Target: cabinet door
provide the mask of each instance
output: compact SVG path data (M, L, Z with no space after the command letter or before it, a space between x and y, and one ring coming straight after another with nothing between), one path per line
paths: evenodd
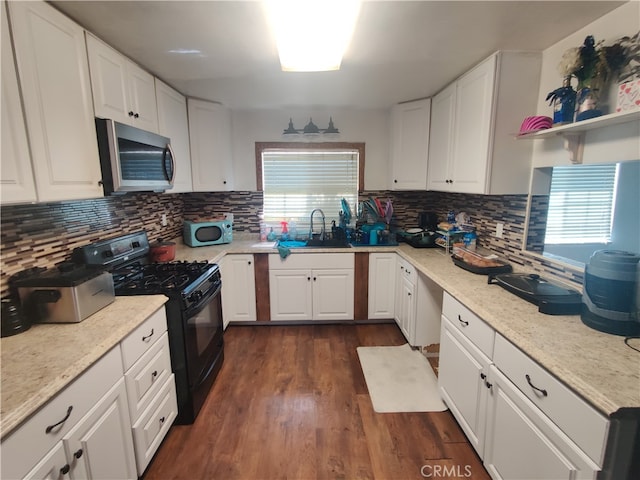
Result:
M269 274L271 317L272 320L312 320L312 290L311 271L307 270L270 270Z
M44 2L8 2L19 76L21 85L34 172L39 201L51 201L103 197L101 177L84 32L80 26Z
M493 103L497 57L494 55L459 79L457 83L453 158L451 165L452 186L454 191L462 193L485 193L487 176L489 169L490 136L492 132Z
M1 76L2 100L0 104L2 115L1 143L0 190L2 204L26 202L35 202L37 198L30 157L26 128L24 120L10 35L5 2L0 5L1 27L1 44L2 52L1 56L2 66Z
M447 318L443 316L440 346L438 383L442 397L480 457L483 457L487 394L485 382L489 372L488 368L490 360L459 332L455 328Z
M128 98L127 65L127 59L118 52L91 35L87 34L86 39L91 78L95 117L108 118L123 123L132 124L132 117L134 112Z
M47 454L24 478L24 480L60 480L64 478L70 466L67 461L65 452L63 442L58 442Z
M370 253L369 258L368 301L368 318L373 319L389 319L394 318L395 314L396 264L396 253Z
M233 189L230 138L230 118L229 111L223 106L219 104L188 98L188 108L190 144L192 163L192 178L194 191L229 191Z
M412 337L412 333L414 330L416 318L416 286L406 276L402 276L400 286L400 302L399 325L403 333L409 344L413 345L415 343Z
M174 183L173 187L167 193L189 192L193 191L191 171L191 160L186 98L178 92L156 78L156 88L158 115L158 131L162 135L170 138L172 148L175 154L176 168Z
M133 124L138 128L153 132L158 132L158 116L155 85L155 80L153 76L132 62L127 60L127 74L129 93L131 107L134 112L134 120Z
M392 110L392 140L393 144L392 167L392 183L391 188L395 190L425 190L427 185L427 169L429 154L430 99L422 100L395 105Z
M484 463L487 470L494 479L591 479L595 478L598 468L568 437L520 392L496 367L491 365L488 382L490 394L488 407L486 441Z
M225 256L222 263L221 272L223 280L222 295L223 316L225 326L231 321L257 321L256 308L255 275L253 255L234 255Z
M68 458L74 458L78 461L72 467L72 477L76 479L85 478L110 480L115 479L137 479L130 419L129 418L124 379L120 379L114 386L78 423L65 437L64 442Z
M313 320L352 320L354 317L354 269L327 269L325 270L316 270L312 271L313 283Z
M430 190L451 191L451 175L449 167L452 159L453 135L455 124L456 84L454 83L433 98L431 108L431 127L429 149L428 180L427 184Z

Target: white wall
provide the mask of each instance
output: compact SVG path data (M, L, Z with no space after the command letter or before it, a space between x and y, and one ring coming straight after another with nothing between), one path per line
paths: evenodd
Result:
M235 177L234 190L256 191L256 175L255 142L268 142L287 141L282 135L292 117L295 129L302 129L312 117L314 124L321 128L327 128L330 115L341 136L335 141L354 142L365 142L365 188L369 190L387 189L390 128L390 111L381 109L363 110L333 108L329 109L321 108L293 108L278 110L232 110L232 151Z
M563 76L557 71L557 66L564 52L571 47L580 47L587 35L593 35L596 41L605 40L605 45L609 45L622 36L631 36L640 30L640 2L635 0L623 5L545 50L543 54L537 115L553 116L552 109L545 100L548 93L561 86ZM604 161L620 161L640 158L640 146L638 142L639 128L638 122L588 132L585 139L584 163L600 163ZM557 139L541 140L534 140L534 166L569 164L568 154L563 148L563 140L559 136ZM615 109L616 101L614 92L618 83L614 80L610 86L608 96L608 104L603 105L603 113L612 113Z

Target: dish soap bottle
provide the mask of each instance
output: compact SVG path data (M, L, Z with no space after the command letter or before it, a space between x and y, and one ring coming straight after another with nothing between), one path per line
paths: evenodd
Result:
M288 240L289 236L288 229L288 225L286 221L281 221L283 222L280 222L282 227L281 234L281 240Z

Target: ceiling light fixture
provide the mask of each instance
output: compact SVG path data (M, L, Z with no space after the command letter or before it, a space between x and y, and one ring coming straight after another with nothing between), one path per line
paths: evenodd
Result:
M288 126L283 132L283 137L290 139L299 138L310 139L317 138L321 135L334 139L339 137L340 132L335 126L331 116L329 122L327 129L321 129L313 123L312 118L310 118L309 123L302 129L296 129L293 124L291 117Z
M310 0L264 0L270 26L275 36L282 70L287 71L307 72L339 70L342 58L351 39L360 10L360 0L325 0L321 2Z

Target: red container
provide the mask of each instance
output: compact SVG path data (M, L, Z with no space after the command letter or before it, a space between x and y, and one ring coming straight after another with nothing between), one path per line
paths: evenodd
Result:
M150 260L153 262L157 262L162 263L171 261L175 259L176 246L175 242L162 241L162 239L158 239L157 241L150 244Z

